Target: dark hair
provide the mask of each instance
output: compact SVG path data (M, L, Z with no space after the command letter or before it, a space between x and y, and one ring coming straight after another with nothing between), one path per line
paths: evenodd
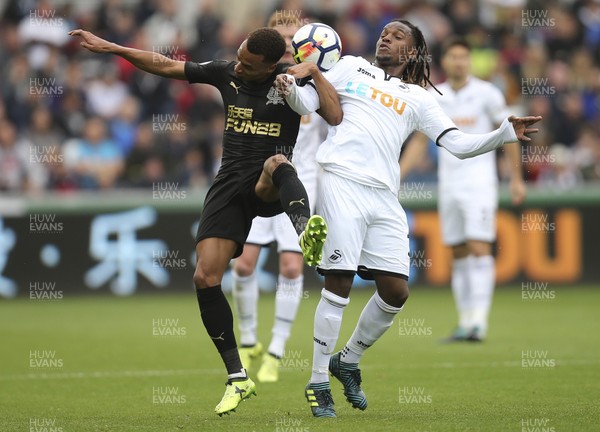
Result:
M399 19L395 19L391 22L398 22L403 24L410 28L413 41L418 53L416 59L410 58L401 78L405 82L423 87L427 87L428 84L441 94L429 79L430 73L430 66L427 60L429 57L428 49L423 35L420 29L408 21Z
M460 37L451 37L451 38L447 40L442 44L441 51L441 55L443 56L452 48L456 46L460 46L465 48L466 49L470 52L471 51L471 47L469 43L466 38Z
M276 29L263 27L253 31L248 35L247 42L247 48L250 53L257 55L262 55L265 63L274 64L278 62L284 54L286 50L286 42Z

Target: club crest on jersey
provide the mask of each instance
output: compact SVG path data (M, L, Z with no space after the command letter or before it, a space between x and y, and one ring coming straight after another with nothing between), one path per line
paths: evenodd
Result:
M272 104L276 105L280 104L283 105L285 104L284 99L277 91L275 87L271 87L267 95L267 100L266 105Z

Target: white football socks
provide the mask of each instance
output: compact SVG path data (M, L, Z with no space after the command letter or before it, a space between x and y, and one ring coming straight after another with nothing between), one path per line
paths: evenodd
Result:
M471 288L472 316L471 327L479 327L479 334L483 337L487 333L489 310L490 312L495 282L495 265L493 256L489 255L479 257L469 256L469 283Z
M254 346L257 342L257 313L258 293L259 289L255 271L250 276L242 277L233 270L233 288L232 293L234 306L237 313L238 322L238 326L240 333L240 346Z
M469 257L454 259L452 263L452 269L451 286L459 318L459 328L468 329L471 327L471 322L472 308L470 298L469 259Z
M312 372L310 383L320 383L329 382L328 370L330 357L334 350L339 334L344 309L349 302L349 299L343 298L324 289L321 290L321 298L316 309L314 320L314 342Z
M355 330L342 351L341 360L346 363L359 363L364 351L375 343L387 330L392 325L395 315L403 309L387 305L376 291L365 306L362 311Z
M275 303L275 319L272 331L272 339L268 348L268 352L280 358L284 356L285 345L291 333L291 328L295 319L302 296L303 280L303 274L294 279L286 278L280 274L278 280Z

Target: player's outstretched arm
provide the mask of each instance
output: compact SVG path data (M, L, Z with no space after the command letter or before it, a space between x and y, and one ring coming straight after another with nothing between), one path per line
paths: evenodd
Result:
M316 111L324 118L327 123L334 126L342 122L343 113L337 93L332 85L323 75L315 64L307 62L289 68L286 74L279 75L274 83L279 92L285 96L288 103L297 113L304 115ZM295 84L295 79L305 78L309 76L312 78L316 90L309 86L299 87Z
M184 70L185 66L185 62L171 59L158 53L120 46L120 45L107 41L87 31L79 29L68 32L69 36L76 36L81 37L82 41L80 45L94 53L108 53L118 55L129 61L138 68L147 72L164 77L184 80L187 79Z
M530 126L539 121L542 117L519 117L511 116L503 122L499 128L487 134L466 134L455 128L449 129L440 135L437 139L437 144L445 148L451 153L460 159L464 159L476 156L496 149L505 144L517 141L528 141L532 140L526 135L538 132L537 128L530 128Z

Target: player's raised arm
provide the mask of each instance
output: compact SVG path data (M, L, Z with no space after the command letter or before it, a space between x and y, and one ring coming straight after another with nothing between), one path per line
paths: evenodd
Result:
M305 62L288 68L288 74L282 74L277 77L275 84L278 89L286 98L286 100L292 109L302 115L308 114L316 111L331 125L335 126L342 122L343 113L337 93L332 85L323 75L315 64L309 62ZM309 76L312 78L312 82L303 87L296 86L295 78L304 78Z
M81 46L95 53L108 53L120 56L127 60L140 69L147 72L164 77L184 80L187 79L184 70L185 62L171 59L158 53L125 47L105 40L87 31L78 29L69 32L69 36L78 36L82 38Z
M519 117L511 116L503 122L501 126L496 130L486 134L466 134L456 129L449 130L438 137L437 144L445 148L460 159L464 159L476 156L490 151L517 140L522 141L531 141L527 134L538 132L538 129L529 127L542 119L539 117Z

